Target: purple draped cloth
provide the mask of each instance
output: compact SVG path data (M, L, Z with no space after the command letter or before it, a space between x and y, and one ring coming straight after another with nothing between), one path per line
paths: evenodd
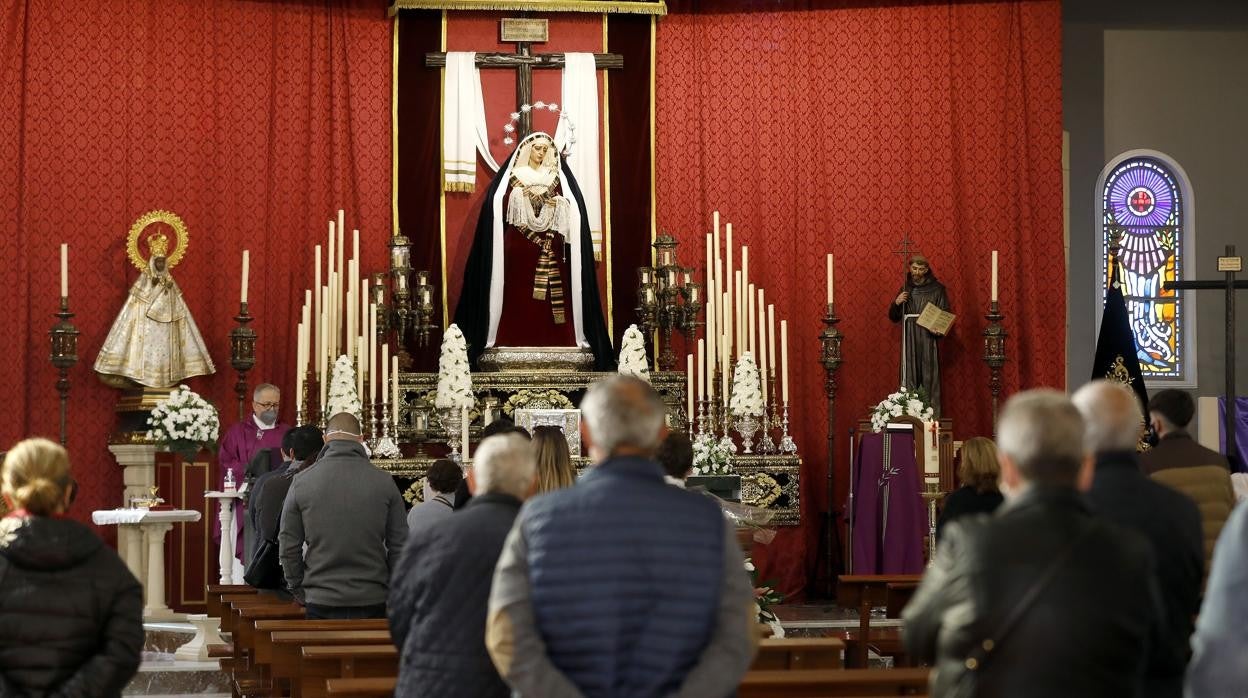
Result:
M1248 397L1235 397L1235 419L1234 426L1237 450L1239 454L1248 453ZM1231 462L1232 470L1236 472L1248 472L1248 458L1235 458L1227 452L1227 436L1225 428L1226 404L1226 398L1223 396L1218 398L1219 442L1221 452L1227 455Z
M250 415L243 420L233 425L227 430L221 441L218 456L218 461L221 467L220 482L217 487L223 488L227 472L232 472L236 486L242 487L245 468L257 451L261 449L280 449L284 435L291 427L280 422L272 429L262 430L257 427L254 417ZM235 550L236 557L245 564L244 555L243 536L246 508L240 501L236 500L235 511L238 531ZM214 527L214 541L220 543L220 528Z
M914 455L913 434L891 434L889 470L885 473L884 452L885 433L870 433L862 436L854 470L855 477L853 507L853 567L850 573L858 575L885 574L921 574L924 568L923 541L926 518L919 486L919 475Z

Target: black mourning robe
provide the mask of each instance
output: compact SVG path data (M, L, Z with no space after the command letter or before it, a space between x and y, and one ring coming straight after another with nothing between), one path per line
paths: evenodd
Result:
M900 385L910 390L923 389L936 417L941 416L941 399L940 370L937 345L938 336L917 324L917 318L906 318L903 324L903 350ZM945 311L949 311L950 307L944 285L929 273L927 283L916 286L908 282L897 292L907 292L911 295L901 307L890 301L888 316L893 323L902 323L904 315L920 314L928 302Z

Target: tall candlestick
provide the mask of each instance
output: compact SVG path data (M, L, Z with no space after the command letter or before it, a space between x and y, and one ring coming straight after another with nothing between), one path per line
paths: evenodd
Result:
M315 333L315 358L313 362L313 369L319 368L319 357L325 350L319 328L322 321L321 310L322 263L322 247L318 243L315 247L314 295L312 315L316 318L317 329Z
M739 357L745 350L743 336L746 320L745 306L742 301L743 292L741 271L737 269L734 273L734 295L733 300L735 312L734 323L734 342L733 357Z
M753 357L757 360L758 354L755 339L755 304L754 300L756 291L754 284L749 284L744 300L747 310L747 320L745 328L744 327L747 340L748 349Z
M62 298L68 298L68 247L67 243L61 243L60 248L60 290Z
M376 304L370 304L368 319L368 359L367 363L369 372L369 399L372 404L376 403L378 379L376 368Z
M364 402L363 396L365 395L364 374L363 365L357 364L356 380L357 394L360 398L360 402ZM364 338L361 336L351 337L353 346L354 344L356 348L356 357L363 357L367 349Z
M399 410L400 404L399 397L400 393L399 386L399 358L397 355L391 358L391 378L393 386L393 391L391 403L391 410L393 422L396 433L396 443L398 440L398 430L400 422L399 415Z
M687 407L687 417L688 423L691 427L695 419L695 412L694 408L695 394L694 379L695 381L694 358L693 354L687 354L686 371Z
M705 339L699 338L697 344L697 355L698 359L697 376L697 388L698 392L697 396L699 400L704 400L706 396L706 375L707 371L706 348Z
M718 277L713 277L708 283L707 328L706 334L708 374L707 396L709 400L714 392L714 371L718 342L718 334L721 330L719 318L720 310L719 281Z
M766 307L764 303L764 289L757 289L757 327L758 335L757 339L758 367L762 389L761 390L764 407L767 403L768 389L767 370L769 355L766 348L766 334L765 330L766 318Z
M462 460L467 461L469 457L469 429L470 409L467 407L462 408L461 433Z
M240 299L242 303L246 303L248 298L249 262L249 250L243 250L242 257L241 292Z
M991 256L991 302L998 302L998 251L993 249Z
M831 306L834 302L834 267L833 256L830 252L826 257L827 294L827 299L826 303Z
M782 386L782 401L787 405L789 401L789 372L788 370L789 364L787 334L787 320L781 320L780 324L781 346L781 364Z
M776 363L776 357L775 338L776 330L774 304L769 304L767 308L768 323L767 338L768 343L767 352L771 359L773 371Z
M721 366L722 387L720 395L722 400L726 403L728 402L729 370L730 360L728 354L729 350L728 345L728 339L727 335L721 335L720 340Z
M389 401L388 397L390 392L390 363L388 343L382 343L381 347L382 387L382 405L386 405Z

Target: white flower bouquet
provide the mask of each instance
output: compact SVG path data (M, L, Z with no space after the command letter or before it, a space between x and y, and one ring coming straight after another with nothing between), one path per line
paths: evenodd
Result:
M178 385L168 397L158 403L148 416L146 438L167 447L172 451L190 457L202 449L215 450L220 428L218 411L211 403L185 385Z
M439 360L435 407L441 409L460 408L471 408L475 402L472 390L471 379L466 340L457 325L451 324L444 334Z
M691 474L700 476L732 474L731 458L736 452L736 445L729 439L717 439L712 435L703 433L692 442L694 456Z
M874 407L872 414L872 428L874 432L881 432L891 419L905 415L915 417L923 421L931 421L934 417L934 411L928 402L925 392L921 389L912 391L903 387L886 398Z
M751 353L746 351L739 357L734 370L733 382L730 403L730 412L737 417L761 417L764 409L762 398L759 373Z
M649 367L645 347L644 336L637 326L634 324L629 326L623 335L618 363L618 373L622 375L631 375L646 381L650 382Z
M334 364L328 389L326 412L328 417L341 413L349 413L362 420L362 405L356 389L356 376L354 367L350 358L345 355L340 355Z

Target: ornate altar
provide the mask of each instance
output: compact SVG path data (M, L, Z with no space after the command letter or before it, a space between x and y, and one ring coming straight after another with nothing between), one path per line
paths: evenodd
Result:
M517 410L568 410L576 408L589 385L614 373L568 372L541 373L477 372L472 374L472 386L476 404L469 412L470 442L477 442L486 424L501 415L514 419ZM443 455L448 436L436 416L434 405L437 376L431 373L401 373L399 380L398 417L398 442L404 447L405 457L393 459L373 459L375 465L393 476L409 502L420 500L420 483L431 463ZM801 459L792 453L771 455L737 455L732 460L732 465L741 478L741 503L774 511L772 525L796 525L800 523L800 479ZM686 378L683 372L662 371L650 374L651 382L667 405L669 427L673 430L687 430L686 397ZM588 457L573 458L578 472L591 465Z

